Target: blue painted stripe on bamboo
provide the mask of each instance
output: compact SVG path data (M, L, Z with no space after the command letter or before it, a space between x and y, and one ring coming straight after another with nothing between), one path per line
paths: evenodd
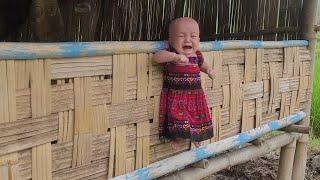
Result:
M212 41L212 49L215 51L223 50L223 45L221 41Z
M127 180L131 180L135 177L137 177L137 180L147 180L146 176L147 177L149 177L149 169L147 168L143 168L136 170L134 174L126 174L125 179Z
M211 155L210 153L206 151L205 147L198 147L200 148L196 148L193 150L195 155L195 161L199 161L203 159L211 156Z
M271 131L273 131L280 128L278 127L280 126L278 122L269 122L268 125Z
M0 59L8 60L13 59L35 59L58 58L70 58L83 57L102 56L129 53L153 53L167 48L168 46L166 41L109 41L107 42L72 42L50 43L10 43L6 42L0 43ZM231 49L258 48L276 48L296 46L307 46L309 41L303 40L277 41L259 41L237 40L227 41L216 41L200 42L200 51L217 51Z
M250 48L261 48L263 43L261 42L263 41L253 41L251 45L250 44Z
M177 170L196 162L202 159L210 157L226 151L240 146L256 139L271 131L280 129L292 124L296 123L303 119L307 115L301 111L294 114L276 121L272 121L259 127L222 140L217 142L202 146L198 148L188 151L182 153L168 158L151 164L146 167L132 172L124 175L119 176L114 178L115 180L124 179L153 179Z

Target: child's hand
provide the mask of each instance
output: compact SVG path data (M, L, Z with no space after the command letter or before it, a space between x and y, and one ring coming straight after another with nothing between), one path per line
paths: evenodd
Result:
M209 78L214 79L214 70L210 68L207 70L207 73L209 77Z
M189 62L189 59L184 55L180 54L176 54L174 58L174 62L175 62L179 64L185 64Z

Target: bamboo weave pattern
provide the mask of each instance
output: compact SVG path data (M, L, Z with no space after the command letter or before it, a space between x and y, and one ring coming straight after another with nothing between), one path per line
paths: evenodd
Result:
M152 54L144 53L95 57L60 59L14 60L0 60L0 177L16 179L103 179L123 174L134 170L177 153L172 151L168 143L160 142L158 138L158 121L159 99L162 83L162 66L151 62ZM202 73L202 84L205 91L215 129L215 136L205 143L214 142L253 128L272 120L278 119L297 111L305 108L310 100L311 59L307 47L287 47L270 49L244 49L203 52L205 59L215 69L216 78L212 81ZM190 141L181 142L182 151L190 149Z

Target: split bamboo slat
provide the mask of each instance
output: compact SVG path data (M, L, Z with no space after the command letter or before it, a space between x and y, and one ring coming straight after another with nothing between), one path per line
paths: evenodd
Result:
M158 135L160 93L162 86L162 72L163 66L152 62L152 50L144 50L134 51L135 46L131 45L132 51L117 51L117 46L113 52L109 45L104 55L98 53L94 56L87 53L88 57L80 57L83 52L63 58L54 55L54 50L47 52L48 58L29 59L31 60L6 58L9 54L2 54L0 63L0 179L101 179L113 177L127 173L191 148L189 140L182 141L180 150L173 151L168 143L160 141ZM292 46L289 41L273 47L270 42L262 42L265 46L254 46L241 42L235 44L214 42L200 45L205 58L215 71L215 77L213 81L202 73L202 85L205 91L214 126L214 137L205 143L215 142L262 125L268 122L305 109L310 100L311 56L305 45ZM152 48L161 48L164 46L152 46L157 43L151 43ZM131 43L124 43L126 49ZM102 49L98 46L97 48L102 54Z

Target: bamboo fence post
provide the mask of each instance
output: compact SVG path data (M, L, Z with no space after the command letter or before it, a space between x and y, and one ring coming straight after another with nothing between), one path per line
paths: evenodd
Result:
M294 157L296 146L296 139L294 139L291 143L286 145L286 146L281 147L280 157L280 161L278 169L278 174L277 176L278 180L286 180L291 179L292 172L293 166Z
M309 44L308 49L310 50L312 63L311 77L310 86L311 90L311 94L312 94L313 76L314 69L315 55L316 35L314 30L314 26L316 22L316 13L318 0L310 0L302 2L304 3L302 11L302 19L301 32L302 38L303 38L309 41ZM297 141L296 150L295 154L293 167L292 178L294 180L299 180L304 179L305 175L305 171L307 155L308 135L309 134L303 134ZM310 100L307 105L306 112L307 116L304 120L300 122L300 124L305 125L309 125L311 105L311 100Z

